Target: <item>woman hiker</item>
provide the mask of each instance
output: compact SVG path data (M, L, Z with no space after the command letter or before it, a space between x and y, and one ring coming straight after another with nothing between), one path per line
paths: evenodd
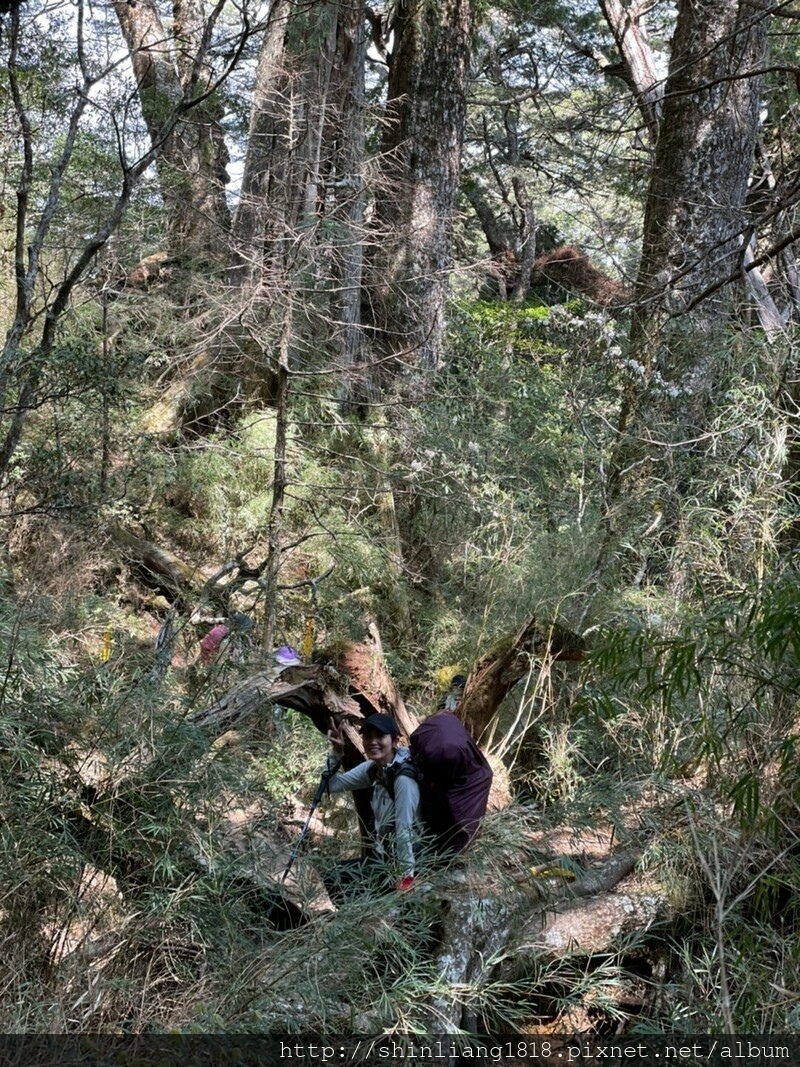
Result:
M409 757L409 750L399 745L400 731L394 719L386 714L372 714L361 725L366 760L350 770L335 773L345 747L342 729L331 718L328 736L334 751L328 759L328 789L332 793L372 788L371 803L374 820L374 855L337 862L323 878L332 898L336 904L357 893L370 889L383 893L393 887L403 893L414 886L415 864L414 848L420 832L418 821L420 791Z

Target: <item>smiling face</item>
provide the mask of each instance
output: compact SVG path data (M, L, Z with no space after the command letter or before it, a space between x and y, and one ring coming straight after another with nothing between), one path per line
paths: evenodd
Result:
M394 756L394 740L390 733L385 734L369 728L363 734L365 756L381 767L390 764Z

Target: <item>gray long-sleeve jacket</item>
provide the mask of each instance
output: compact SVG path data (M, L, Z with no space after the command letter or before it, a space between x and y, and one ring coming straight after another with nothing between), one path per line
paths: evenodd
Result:
M375 824L375 836L378 855L384 858L395 857L401 864L403 875L414 875L414 838L419 829L418 820L420 797L418 782L405 774L396 776L393 783L394 800L383 782L383 771L389 768L377 768L377 772L373 771L374 761L367 760L352 769L333 775L329 781L330 792L334 793L357 790L373 786L371 803ZM409 749L399 748L390 767L409 759ZM328 762L329 769L335 768L338 757L330 756Z

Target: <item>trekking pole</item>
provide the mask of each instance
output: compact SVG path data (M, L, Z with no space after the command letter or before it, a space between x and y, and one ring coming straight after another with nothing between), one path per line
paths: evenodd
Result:
M326 767L322 774L320 782L314 795L308 815L297 840L289 855L289 859L281 880L284 883L301 849L309 829L312 818L324 795L327 790L330 779L336 772L341 761L340 759L333 767Z

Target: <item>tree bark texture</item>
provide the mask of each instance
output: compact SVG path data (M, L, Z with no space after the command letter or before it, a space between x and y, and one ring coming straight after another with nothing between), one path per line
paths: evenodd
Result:
M230 230L230 217L225 194L229 158L222 123L223 108L216 94L208 91L212 76L205 61L205 19L201 0L175 1L171 29L167 29L153 0L137 0L136 4L120 1L113 4L131 57L142 110L152 144L157 147L156 159L160 188L168 211L168 252L182 259L218 260L227 243L222 238ZM176 112L186 112L177 124L170 124Z
M241 195L234 222L238 254L258 276L265 264L290 262L300 229L323 217L339 190L359 187L363 144L363 85L364 33L361 23L363 5L357 0L340 5L322 1L309 7L286 0L278 0L273 7L258 60Z
M360 309L366 192L362 172L365 148L364 91L365 32L363 0L317 3L309 7L286 0L278 0L273 7L258 62L240 202L234 219L235 261L229 276L241 289L251 333L264 335L263 325L278 300L298 297L306 310L309 351L327 350L344 381L357 361L361 340ZM262 366L251 366L247 375L263 373Z
M715 281L729 275L741 252L741 236L746 226L744 205L756 147L762 78L758 72L765 58L770 13L760 0L682 0L679 6L655 159L646 203L642 257L638 281L639 309L635 325L640 336L649 334L660 311L679 314L699 299ZM727 299L718 293L705 302L703 313L706 324L717 321Z
M336 39L336 9L328 2L305 8L285 0L279 0L273 7L259 57L240 201L235 220L235 233L239 255L250 262L256 281L265 267L282 272L296 255L297 228L314 219L320 185L326 113L330 103L330 76Z
M274 671L254 674L206 708L192 714L191 722L217 736L231 729L238 729L259 713L276 705L297 711L309 717L322 733L326 732L329 717L344 718L357 722L361 715L359 704L349 692L347 678L333 667L314 664L305 667L286 668L277 678Z
M636 371L625 390L617 423L618 444L610 464L606 496L606 533L595 571L599 575L619 529L627 528L628 518L620 509L626 498L647 493L656 463L664 463L660 475L668 503L658 533L657 552L662 560L671 555L678 533L676 516L681 506L679 486L687 482L686 465L696 458L698 446L678 452L647 444L652 439L653 414L660 402L665 437L702 439L709 416L709 402L719 378L718 351L734 307L732 287L725 282L742 277L738 267L744 256L743 239L747 232L746 199L756 148L770 12L762 0L680 0L654 160L645 207L642 254L632 310L630 348ZM660 383L661 400L655 402L651 388L655 380ZM680 319L680 333L669 328L670 319ZM691 347L683 340L691 327Z
M448 887L437 887L441 922L437 955L439 982L421 1011L419 1021L432 1033L451 1033L460 1027L474 1028L474 1005L491 999L491 984L517 981L525 975L540 979L549 964L565 959L631 953L647 943L653 927L675 918L675 907L658 889L646 891L635 885L625 892L614 890L630 873L636 861L627 850L623 858L613 857L591 873L592 895L577 896L573 889L535 878L514 886L488 885L468 872L462 885L450 878Z
M328 138L333 149L328 167L326 212L333 225L333 292L330 313L333 326L332 346L340 383L340 397L346 401L354 372L362 363L361 293L364 261L365 219L367 196L363 170L366 152L365 135L365 71L366 37L363 0L351 0L340 5L332 77L337 107L330 117Z
M438 367L451 260L452 235L460 171L460 160L466 110L466 94L473 20L473 0L400 0L394 25L395 45L390 61L385 133L383 142L373 241L363 298L363 318L372 333L375 384L380 392L408 366L428 373Z
M316 663L284 669L276 678L274 671L254 674L210 706L193 714L192 722L216 734L239 726L262 708L277 705L293 709L309 717L323 734L327 732L330 718L343 719L352 727L371 714L380 713L392 715L407 738L419 721L409 712L387 671L380 651L370 645L344 642L320 653ZM363 753L357 733L347 734L361 759Z
M636 2L626 6L619 0L601 0L600 5L607 23L612 32L622 60L623 79L632 90L652 143L657 141L663 97L663 84L657 74L652 49L648 41L644 23L644 13L648 5Z

